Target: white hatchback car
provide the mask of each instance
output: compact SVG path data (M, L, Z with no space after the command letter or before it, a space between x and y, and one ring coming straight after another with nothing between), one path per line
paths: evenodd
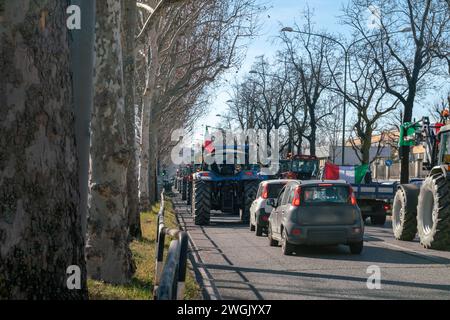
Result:
M268 223L270 214L273 209L273 207L267 204L267 200L272 199L276 199L280 191L286 184L293 180L285 179L281 179L277 180L269 180L261 182L255 199L252 203L250 210L250 215L249 219L250 231L255 231L257 236L262 236L263 231L267 232Z

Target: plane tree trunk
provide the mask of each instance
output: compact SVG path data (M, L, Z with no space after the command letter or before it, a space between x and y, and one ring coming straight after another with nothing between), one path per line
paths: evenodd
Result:
M66 11L69 1L54 0L40 1L19 0L4 2L4 14L0 24L1 34L0 61L0 233L0 299L87 299L84 246L79 209L78 165L75 142L75 124L73 110L72 87L68 30L66 26ZM79 266L81 273L81 290L69 290L67 284L67 268L72 265Z
M124 44L123 52L124 70L125 104L125 116L127 136L127 142L130 149L131 155L127 173L127 187L128 209L128 218L131 238L142 238L140 221L138 179L138 165L136 156L137 152L136 143L136 117L135 94L135 32L137 24L137 9L135 1L122 0L123 21L122 26L122 40Z
M101 13L97 15L95 51L96 55L94 86L94 100L92 124L90 200L89 204L88 235L86 252L88 274L94 279L117 284L128 283L134 271L129 242L127 182L127 175L131 155L126 133L122 51L121 40L121 0L105 0L96 2L96 12Z

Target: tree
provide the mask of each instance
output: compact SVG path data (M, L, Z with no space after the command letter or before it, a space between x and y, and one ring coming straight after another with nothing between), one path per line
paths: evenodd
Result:
M330 113L325 106L321 105L321 97L325 89L330 85L330 79L326 65L326 57L331 54L331 50L330 41L325 37L321 35L317 36L314 31L314 26L312 22L312 13L308 10L304 13L305 22L303 29L296 25L297 30L301 29L301 33L295 33L295 36L291 38L285 32L280 36L286 47L286 55L299 74L301 82L301 86L304 102L308 110L309 120L309 133L303 136L309 141L310 155L316 155L316 143L318 124L323 118L327 117Z
M0 12L2 26L0 56L0 102L2 106L0 110L0 146L1 150L0 165L0 298L13 299L87 299L84 245L79 208L78 164L76 153L70 58L68 30L66 26L66 11L69 1L53 0L34 2L22 1L6 1L3 5L4 15ZM67 286L67 267L77 265L81 271L81 290L69 290Z
M332 81L334 85L329 87L329 90L334 91L346 99L356 112L356 117L353 129L356 135L357 139L350 139L350 142L359 160L363 164L370 164L370 152L373 145L372 137L378 128L383 117L395 110L399 103L398 99L390 100L386 99L387 92L383 90L383 79L376 67L373 66L373 57L365 46L354 46L352 51L349 52L348 65L349 72L348 77L349 86L345 88L342 84L342 78L337 74L343 74L344 71L337 62L332 67L327 56L327 63L332 76ZM379 142L375 159L382 150Z
M136 136L136 119L135 96L136 92L135 87L135 81L136 77L135 72L135 39L137 28L137 21L138 15L136 2L127 0L121 0L123 16L122 23L122 34L123 52L122 52L124 84L124 93L125 115L127 138L127 142L131 155L127 171L127 181L128 217L130 238L141 238L142 234L140 221L138 172Z
M92 278L112 283L122 284L129 282L134 271L129 242L127 183L127 175L131 155L126 133L123 69L123 62L121 36L122 16L120 0L96 1L96 12L103 13L97 15L95 49L96 59L94 83L94 102L92 123L90 201L89 202L88 235L86 253L88 272Z
M151 42L150 49L150 71L144 103L145 117L149 117L149 148L143 147L143 160L148 152L149 165L148 171L141 170L142 181L149 177L149 198L151 204L157 197L157 191L156 182L159 144L156 133L159 126L161 117L170 110L192 92L203 93L207 86L227 70L239 64L244 47L240 44L242 39L254 36L256 13L260 10L253 0L224 1L220 2L208 0L188 1L164 7L164 15L154 21L148 28L148 36Z
M449 27L450 16L448 4L443 1L419 0L384 1L353 0L345 11L344 21L355 30L356 34L365 38L367 44L375 56L374 61L383 79L384 90L390 95L399 100L403 108L403 122L412 122L414 104L426 76L435 70L436 64L439 60L436 56L437 48L445 42L444 38ZM379 28L367 30L364 13L370 5L377 6L382 13L379 22ZM401 147L401 183L409 183L409 147ZM372 35L378 35L375 39Z

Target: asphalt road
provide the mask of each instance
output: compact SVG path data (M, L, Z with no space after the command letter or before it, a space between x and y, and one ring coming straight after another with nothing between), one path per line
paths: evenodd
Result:
M365 246L362 255L351 255L347 246L303 248L297 256L283 256L280 247L269 247L267 237L256 237L254 233L249 231L248 226L239 223L238 217L218 213L212 215L211 224L205 227L195 226L191 217L190 209L178 196L173 199L181 224L189 234L193 263L204 288L206 299L243 299L247 300L280 299L443 299L450 299L450 252L437 251L422 248L419 242L405 242L394 240L389 220L384 227L365 226ZM381 278L380 289L368 289L367 284L368 277L373 273L367 273L370 266L379 266Z

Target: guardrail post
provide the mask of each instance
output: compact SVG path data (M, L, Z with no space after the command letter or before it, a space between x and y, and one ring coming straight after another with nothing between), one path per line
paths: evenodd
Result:
M164 192L162 192L161 195L160 207L157 218L156 233L156 255L155 268L154 291L154 296L156 299L157 290L159 286L162 272L163 264L164 247L165 241L165 236L166 230L164 226Z
M184 300L185 285L187 265L187 258L188 242L188 238L186 232L182 231L179 233L180 253L179 262L178 269L179 269L177 282L178 280L177 293L177 300Z
M156 244L156 251L155 272L154 294L155 298L160 283L163 266L164 247L165 241L165 233L166 229L163 225L159 225L158 240Z
M161 204L157 219L156 250L155 272L154 291L154 299L173 299L182 300L184 299L187 264L188 237L186 232L176 229L169 229L164 226L164 192L161 193ZM164 247L166 235L173 239L170 244L167 260L163 267Z

